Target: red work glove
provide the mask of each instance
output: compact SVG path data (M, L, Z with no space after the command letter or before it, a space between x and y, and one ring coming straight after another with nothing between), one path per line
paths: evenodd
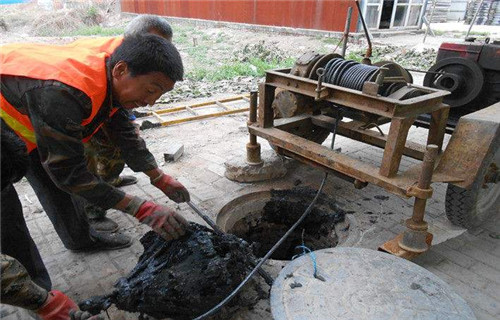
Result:
M172 200L177 203L184 202L190 202L190 196L187 190L182 184L172 177L163 173L158 177L151 180L151 183L162 191L166 195Z
M184 227L189 223L182 216L173 210L172 210L149 201L145 201L139 208L135 216L139 221L149 226L167 241L174 239L176 239L185 234Z
M67 296L61 292L56 290L53 290L48 293L47 301L35 312L44 320L70 320L70 311L74 310L78 310L77 305Z

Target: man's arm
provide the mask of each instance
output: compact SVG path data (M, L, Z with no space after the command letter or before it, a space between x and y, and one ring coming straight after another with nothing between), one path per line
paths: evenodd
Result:
M174 178L164 173L158 166L153 156L146 146L144 140L140 137L138 127L130 120L129 111L120 108L106 125L107 132L110 138L122 151L122 156L131 169L137 172L141 171L148 175L152 184L161 190L171 199L176 202L183 202L190 201L190 195L186 188Z
M131 121L129 111L119 108L117 112L110 118L103 128L110 139L121 151L122 149L121 155L128 166L135 172L146 172L157 169L161 171L158 167L154 157L148 149L144 140L140 137L138 126Z
M53 85L31 90L25 94L25 100L29 108L31 121L36 135L38 150L42 164L46 171L54 182L63 190L80 196L92 203L106 209L111 208L124 198L124 192L108 184L88 171L82 140L84 127L80 125L83 119L88 116L90 99L81 92L63 85Z
M132 215L141 222L149 226L167 240L174 239L184 234L184 228L187 223L185 219L173 210L164 207L152 202L128 195L89 172L84 154L84 147L81 141L84 129L80 124L85 116L83 111L86 106L81 104L86 98L74 93L72 88L56 86L51 86L29 91L26 95L26 100L29 105L30 114L37 141L38 150L42 164L53 181L62 189L82 197L92 203L105 209L113 207Z

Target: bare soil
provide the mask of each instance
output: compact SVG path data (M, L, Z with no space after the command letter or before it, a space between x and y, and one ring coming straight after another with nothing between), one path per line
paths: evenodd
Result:
M314 51L322 53L339 52L341 48L339 37L311 36L264 31L258 31L239 28L197 26L189 22L171 23L174 29L174 42L180 51L184 61L186 76L184 81L177 84L175 89L160 99L163 105L149 107L137 111L148 111L152 109L163 108L167 104L199 98L249 92L257 89L257 85L261 78L253 76L240 76L218 81L209 81L194 79L191 75L198 69L211 65L213 73L228 64L245 61L252 57L256 57L265 61L290 59L294 60L307 51ZM54 10L50 10L34 3L0 6L0 14L7 30L0 28L0 44L19 42L29 42L59 44L68 43L83 36L67 34L78 34L78 30L87 27L95 27L123 29L134 16L129 14L120 14L114 1L109 0L96 4L87 4ZM393 60L404 66L425 70L432 66L440 41L428 37L427 44L422 44L423 33L373 39L373 61ZM364 37L350 38L346 55L347 59L360 58L367 49Z

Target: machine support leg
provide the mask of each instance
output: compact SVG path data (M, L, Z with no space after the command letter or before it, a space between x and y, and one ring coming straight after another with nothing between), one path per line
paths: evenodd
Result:
M439 146L439 152L441 151L443 143L449 111L449 108L445 108L437 110L431 113L431 119L428 136L427 145L433 144Z
M396 175L398 171L401 160L403 154L408 133L411 126L415 120L415 118L392 118L391 124L383 156L383 160L379 172L382 176L391 177Z
M262 164L261 153L261 147L259 143L257 143L257 139L256 135L250 133L250 142L246 144L247 152L247 163L250 165L258 165ZM250 101L249 120L247 124L250 125L254 124L257 120L257 100L258 94L256 91L252 91L250 95Z
M258 111L259 109L258 118L258 123L261 128L269 128L273 127L274 121L274 116L272 107L272 103L274 99L275 90L276 88L272 86L268 85L264 83L259 83L259 100Z
M415 188L415 192L421 195L415 197L414 209L412 217L406 221L406 225L407 229L399 242L399 246L403 249L410 252L419 253L427 251L429 247L426 241L428 225L424 218L426 204L427 198L432 195L432 190L430 187L435 162L439 149L438 145L428 145L425 153L417 188Z

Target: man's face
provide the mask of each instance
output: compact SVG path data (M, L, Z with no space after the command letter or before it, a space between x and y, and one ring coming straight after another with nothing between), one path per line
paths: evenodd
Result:
M113 98L123 107L127 109L131 109L148 105L152 105L165 93L173 89L175 82L160 72L154 72L143 75L132 77L125 62L119 61L112 70L112 82Z

